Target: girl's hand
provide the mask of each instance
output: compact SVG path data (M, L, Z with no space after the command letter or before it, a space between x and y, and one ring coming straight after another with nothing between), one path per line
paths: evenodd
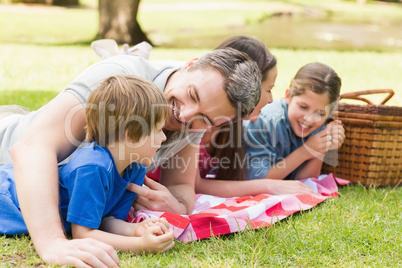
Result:
M304 144L303 146L312 157L315 157L321 159L322 161L324 157L326 152L331 148L332 144L332 137L331 133L332 125L328 124L323 130L310 137Z
M342 145L344 141L345 137L345 131L341 121L339 120L334 120L327 125L330 126L331 144L329 150L334 150L339 149Z

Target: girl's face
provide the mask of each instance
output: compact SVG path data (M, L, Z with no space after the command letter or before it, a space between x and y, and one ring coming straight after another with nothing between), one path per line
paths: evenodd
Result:
M273 68L269 70L267 77L262 81L261 86L261 97L259 102L251 114L246 118L244 119L254 122L257 120L262 108L267 104L272 102L273 100L272 94L271 92L275 84L276 79L278 73L277 66L274 66Z
M302 95L290 97L289 89L287 89L285 93L285 98L288 105L288 116L290 125L296 136L304 138L322 126L325 122L330 112L330 102L329 97L325 94L317 94L310 90L306 90Z

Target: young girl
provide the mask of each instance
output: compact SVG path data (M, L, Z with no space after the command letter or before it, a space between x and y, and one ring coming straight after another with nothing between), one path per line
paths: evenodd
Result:
M256 122L249 122L245 125L244 146L248 161L248 179L303 179L311 177L317 177L320 173L322 162L327 151L337 149L342 145L345 136L341 121L338 120L325 124L338 100L341 86L341 80L333 69L323 63L309 63L301 68L297 73L285 93L285 99L277 100L263 108L259 118Z

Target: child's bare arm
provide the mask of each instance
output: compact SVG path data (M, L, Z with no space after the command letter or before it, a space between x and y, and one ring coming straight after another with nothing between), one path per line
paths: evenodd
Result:
M74 224L72 224L72 230L73 238L92 238L101 241L110 245L121 252L130 252L138 254L145 253L152 253L163 252L171 248L174 244L174 240L173 231L169 229L166 233L159 235L161 231L160 227L156 225L151 226L145 230L144 235L140 237L128 236L110 233L101 230L93 229L86 227Z
M323 130L310 137L305 143L290 154L286 158L272 166L266 176L266 178L271 179L283 179L297 168L306 161L309 161L300 169L298 178L301 179L308 177L316 176L317 172L319 174L324 156L329 149L332 144L331 141L331 131L332 125L328 126Z
M139 223L131 223L120 220L113 217L102 218L102 222L99 229L103 231L120 235L129 236L143 236L144 230L151 226L155 225L160 227L160 231L158 235L163 234L167 232L169 228L169 224L165 218L152 218L146 219Z

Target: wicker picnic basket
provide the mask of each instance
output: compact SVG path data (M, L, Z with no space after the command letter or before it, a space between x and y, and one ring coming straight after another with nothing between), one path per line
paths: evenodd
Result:
M351 104L340 102L333 114L333 118L341 120L345 129L346 138L337 155L337 165L333 166L324 161L322 172L324 174L332 173L338 177L349 180L354 183L360 182L365 185L384 186L402 184L402 107L383 105L394 95L394 91L390 89L378 89L348 93L341 95L340 99L350 99L363 101L367 103L366 105ZM379 106L374 104L369 100L361 96L363 95L380 93L389 93Z

